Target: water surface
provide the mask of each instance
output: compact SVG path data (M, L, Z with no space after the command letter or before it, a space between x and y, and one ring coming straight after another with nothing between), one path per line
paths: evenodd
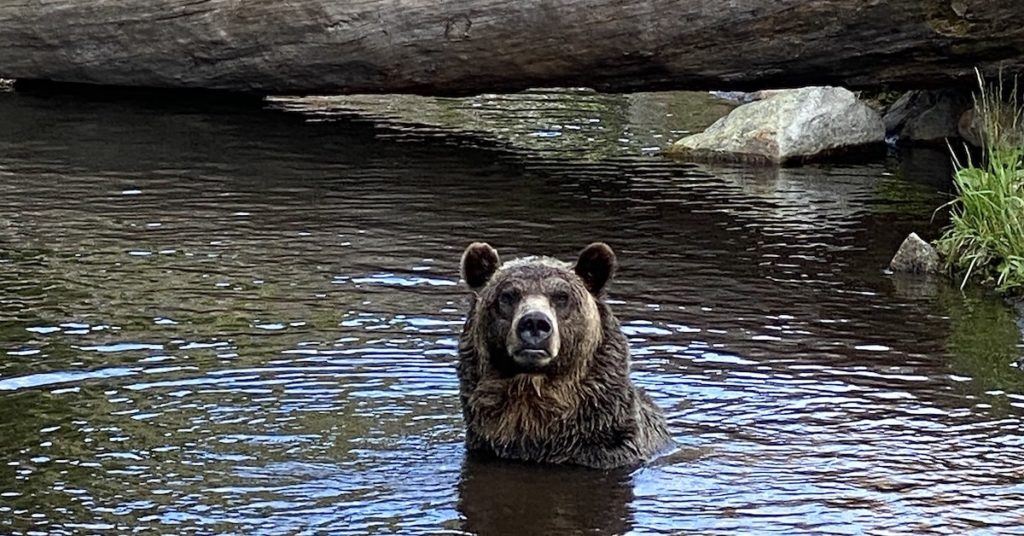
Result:
M659 156L675 135L706 126L720 102L685 94L628 98L568 91L450 101L288 100L266 104L0 93L0 532L57 534L146 532L275 534L780 533L961 533L972 530L1012 532L1024 524L1024 375L1010 365L1022 352L1013 311L991 295L958 292L949 282L886 275L885 262L909 230L935 236L932 210L946 200L949 170L943 153L919 150L883 161L777 170L700 166ZM460 252L471 240L488 240L506 257L539 252L569 259L588 242L605 239L617 250L623 268L610 293L634 352L634 377L666 411L680 449L647 468L607 472L466 460L453 363L466 300L456 272Z

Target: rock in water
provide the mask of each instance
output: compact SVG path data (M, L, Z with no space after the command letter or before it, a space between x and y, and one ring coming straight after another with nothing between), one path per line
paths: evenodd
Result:
M955 89L925 90L907 92L889 107L883 119L888 134L895 136L901 141L914 142L941 142L947 139L959 137L958 124L961 116L971 105L970 93Z
M903 242L890 263L890 268L895 272L918 273L937 273L941 271L939 254L932 245L922 239L915 233L911 233Z
M799 89L765 92L765 98L739 107L701 133L680 140L672 147L675 153L716 159L765 161L779 163L807 160L817 156L861 146L883 143L885 129L880 115L847 89L834 87L808 87Z
M958 123L958 133L966 142L976 147L982 147L983 131L983 126L981 118L976 109L972 107L963 113Z

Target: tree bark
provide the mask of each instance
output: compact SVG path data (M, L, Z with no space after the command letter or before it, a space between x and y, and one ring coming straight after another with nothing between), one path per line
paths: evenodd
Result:
M689 89L742 90L822 84L862 87L927 87L970 81L975 67L1021 71L1024 66L1024 5L1015 0L435 0L24 0L0 3L0 77L126 86L217 89L274 93L406 93L450 95L513 91L531 87L584 86L606 91Z

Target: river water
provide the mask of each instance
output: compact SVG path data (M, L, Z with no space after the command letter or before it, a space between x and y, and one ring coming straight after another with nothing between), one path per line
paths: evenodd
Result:
M887 275L884 264L909 230L934 238L944 218L933 210L948 199L949 169L943 152L920 150L866 163L770 170L677 162L659 155L672 139L709 123L728 106L701 94L605 96L582 92L551 92L451 101L406 98L288 99L264 103L157 95L33 95L6 92L0 99L0 530L12 534L236 533L241 534L441 534L908 533L1021 532L1024 522L1024 373L1010 365L1023 353L1015 314L998 299L942 281ZM472 240L489 240L507 257L539 252L569 259L588 242L606 240L616 249L623 267L610 296L632 346L634 377L666 411L678 449L643 469L610 472L466 460L453 363L467 297L456 275L460 250Z

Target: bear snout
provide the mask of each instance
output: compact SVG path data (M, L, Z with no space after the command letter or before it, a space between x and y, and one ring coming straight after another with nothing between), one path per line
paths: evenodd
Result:
M516 327L517 333L522 344L522 350L546 350L552 333L552 324L551 320L545 313L538 311L531 311L520 318Z
M532 296L522 301L512 322L512 327L508 342L508 353L519 366L529 370L541 368L551 362L558 355L559 340L557 319L547 299L539 296Z

